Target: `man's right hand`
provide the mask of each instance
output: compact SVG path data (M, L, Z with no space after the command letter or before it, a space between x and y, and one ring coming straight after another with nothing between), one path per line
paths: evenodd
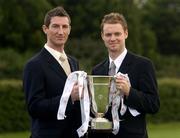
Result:
M76 101L80 100L80 97L82 97L83 97L83 91L82 90L82 95L80 96L79 97L79 88L84 86L78 85L78 83L75 83L72 90L71 94L71 98L73 102Z

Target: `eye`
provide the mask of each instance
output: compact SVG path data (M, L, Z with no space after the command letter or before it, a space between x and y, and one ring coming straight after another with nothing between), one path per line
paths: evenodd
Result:
M117 32L113 34L116 36L121 36L123 34L121 32Z
M110 33L106 33L105 36L107 37L111 37L113 35Z
M61 27L65 29L69 28L69 25L64 25Z
M55 29L59 27L59 26L55 24L54 23L51 27Z

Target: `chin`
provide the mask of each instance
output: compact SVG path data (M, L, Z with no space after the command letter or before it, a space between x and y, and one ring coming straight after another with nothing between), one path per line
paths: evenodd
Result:
M57 46L61 46L65 44L66 43L60 42L62 43L58 42L60 43L53 43Z
M110 48L110 51L115 52L118 50L118 49L114 47L115 48Z
M65 40L59 40L55 42L58 44L65 44Z

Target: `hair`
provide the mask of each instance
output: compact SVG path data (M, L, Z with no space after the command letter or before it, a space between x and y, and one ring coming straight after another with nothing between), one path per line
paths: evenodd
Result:
M128 30L128 27L125 17L121 14L115 12L111 12L113 13L110 13L104 16L103 20L102 18L101 26L101 30L103 33L103 28L105 23L111 24L115 24L120 23L122 26L124 30Z
M69 15L65 10L63 7L59 6L57 7L53 9L52 9L46 13L44 20L44 26L45 24L48 28L49 27L51 20L52 17L58 16L63 17L67 17L69 21L69 25L71 22L71 20Z

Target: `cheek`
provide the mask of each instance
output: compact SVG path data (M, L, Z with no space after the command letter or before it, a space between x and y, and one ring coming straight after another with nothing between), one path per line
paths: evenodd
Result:
M120 39L117 40L121 41L124 41L126 38L126 36L124 35L118 38Z
M49 31L48 30L47 35L51 37L52 36L55 34L53 31Z
M65 35L66 40L67 38L68 40L69 35L67 32Z
M68 37L70 33L70 31L67 31L63 33L66 35L64 36Z
M108 47L108 44L111 42L109 40L105 39L104 42Z
M111 40L109 38L105 37L103 37L103 41L106 43L107 43Z

